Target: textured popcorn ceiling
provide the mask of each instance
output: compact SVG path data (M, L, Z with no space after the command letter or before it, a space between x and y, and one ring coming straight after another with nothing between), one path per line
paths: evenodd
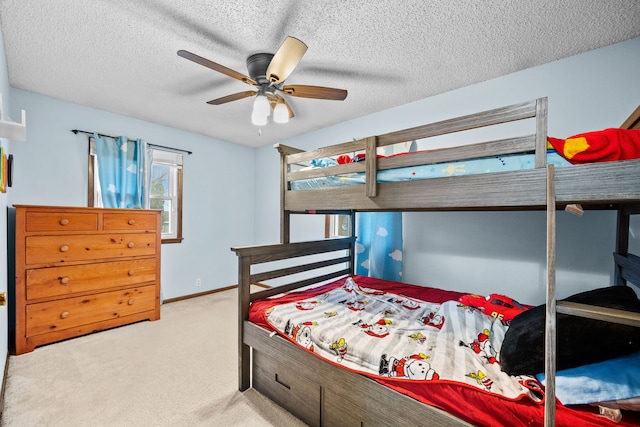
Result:
M330 125L583 52L640 36L640 0L467 0L359 0L258 0L1 0L0 12L10 83L14 87L248 146L263 146ZM286 125L270 124L260 130L249 122L253 97L218 106L206 105L207 100L250 89L247 85L177 56L176 51L183 48L247 75L246 56L259 52L275 52L288 34L307 43L308 51L286 83L317 85L346 89L350 92L345 102L286 97L297 116ZM118 129L100 131L117 133Z

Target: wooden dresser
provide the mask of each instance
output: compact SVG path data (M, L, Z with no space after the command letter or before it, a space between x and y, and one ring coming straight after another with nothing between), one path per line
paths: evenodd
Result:
M84 208L16 205L9 216L13 226L11 230L15 241L15 286L12 293L14 319L11 338L15 355L31 351L37 346L146 319L155 320L160 319L160 264L161 242L160 211L147 210Z

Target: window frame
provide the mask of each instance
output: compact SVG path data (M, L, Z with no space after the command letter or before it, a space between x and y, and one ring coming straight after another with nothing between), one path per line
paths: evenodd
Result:
M162 166L168 166L175 171L175 195L166 198L152 197L156 199L166 199L175 200L175 236L173 232L170 237L163 237L167 234L163 234L161 241L163 243L181 243L183 240L182 230L183 184L183 170L182 163L167 164L169 162L162 162ZM97 171L98 167L97 162L97 158L91 145L95 146L95 139L90 135L88 147L88 207L95 207L95 202L97 195ZM175 151L154 146L149 146L150 158L146 161L149 169L154 165L153 151L170 153L174 153ZM148 207L152 198L149 189L149 174L145 179L145 186L148 193L144 204Z
M325 238L348 237L352 235L351 229L353 226L351 223L351 216L347 214L325 214L325 227L324 234Z
M172 233L171 237L162 237L162 243L179 243L183 240L182 233L182 170L183 172L182 163L166 161L155 161L153 152L169 153L172 151L154 147L150 147L151 155L151 159L148 163L150 171L154 164L170 167L172 175L170 190L174 188L175 192L170 191L171 195L163 197L154 197L149 191L147 198L147 202L149 205L152 199L159 200L171 200L175 210L175 233ZM150 183L146 182L147 189L150 189Z

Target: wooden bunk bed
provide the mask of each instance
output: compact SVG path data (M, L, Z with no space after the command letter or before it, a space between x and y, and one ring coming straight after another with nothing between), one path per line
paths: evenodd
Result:
M466 425L472 425L473 417L457 416L386 387L368 377L330 364L261 325L250 321L250 308L255 301L354 275L355 237L308 242L290 243L290 222L292 213L339 213L352 215L352 222L357 211L528 210L547 210L547 297L544 425L556 425L555 385L556 312L640 326L640 314L555 301L555 209L566 209L578 214L584 209L612 209L618 211L616 255L616 284L634 283L640 286L640 258L628 253L630 215L640 212L640 160L584 164L561 167L547 166L547 98L536 100L307 152L280 145L281 161L281 243L273 245L233 248L239 258L239 388L242 392L252 386L278 403L310 425ZM507 155L524 152L534 153L535 165L533 169L397 182L378 182L378 174L387 169L498 155ZM463 146L415 153L405 156L377 158L378 147L526 119L534 120L533 134ZM306 190L292 190L293 181L353 173L364 173L366 184ZM343 164L326 168L300 169L295 166L317 159L364 152L364 162ZM622 127L640 129L640 111L639 107ZM252 292L251 286L268 282L270 288Z

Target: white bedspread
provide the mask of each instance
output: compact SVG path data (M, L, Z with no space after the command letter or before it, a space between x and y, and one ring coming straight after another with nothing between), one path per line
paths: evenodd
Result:
M361 288L350 278L343 286L316 297L274 307L268 314L268 322L283 335L322 358L351 370L370 376L392 378L402 381L453 381L510 399L518 399L526 395L536 402L542 401L543 393L535 377L512 377L501 371L498 358L501 343L507 328L502 322L455 301L435 304L375 290Z

